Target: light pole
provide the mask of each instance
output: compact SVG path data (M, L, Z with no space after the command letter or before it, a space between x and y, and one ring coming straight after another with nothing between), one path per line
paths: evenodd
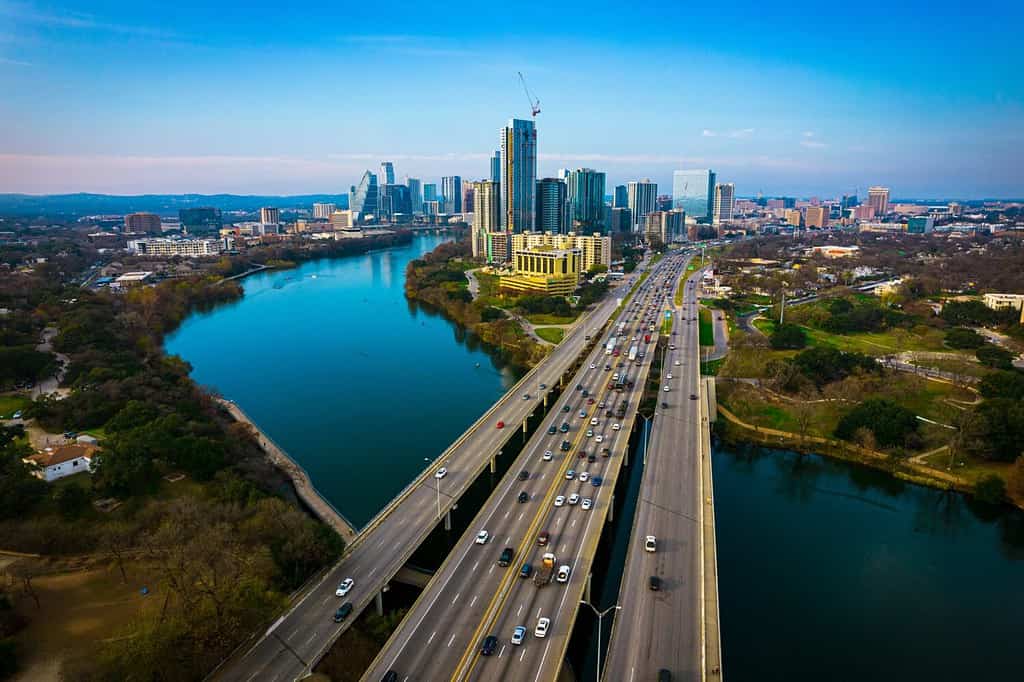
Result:
M621 610L621 606L616 604L602 611L600 611L589 602L581 599L579 603L586 605L592 609L598 619L598 626L597 659L597 663L595 675L595 679L600 682L601 666L601 633L603 616L614 610Z
M440 485L441 479L435 476L435 488L437 495L437 517L440 521L441 516L440 509ZM425 457L424 460L426 462L430 462L430 459Z

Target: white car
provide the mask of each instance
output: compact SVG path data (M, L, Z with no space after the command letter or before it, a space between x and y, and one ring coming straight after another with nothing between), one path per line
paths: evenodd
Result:
M681 364L682 363L678 360L677 359L674 363L674 366L680 366Z
M604 436L600 434L596 436L595 441L597 443L599 443L603 442L604 438Z
M489 538L489 534L487 530L480 530L477 535L475 539L475 543L480 545L486 544Z
M530 399L530 395L528 393L524 393L522 397L524 400L528 400Z
M597 417L593 417L590 421L590 424L594 426L598 425L599 422Z
M440 467L435 473L435 477L436 479L440 479L444 478L447 474L447 469L444 467Z
M569 496L568 501L568 505L575 505L579 503L580 497L578 493L574 493Z
M670 380L673 378L673 374L672 373L668 373L666 377L669 381Z
M546 617L541 617L538 621L537 625L535 629L535 637L540 638L546 637L550 624L550 619Z
M570 480L574 479L575 475L575 471L571 469L570 469L566 472L565 476L566 480Z
M545 461L551 461L553 458L553 452L550 450L546 450L542 458Z
M562 583L567 583L569 579L570 573L571 571L569 565L563 565L559 567L556 578L557 582Z
M588 429L585 436L589 438L594 436L594 434L593 429Z
M593 503L591 498L583 498L581 505L581 509L586 510L590 510Z
M670 387L667 385L663 388L664 392L670 392Z
M336 591L336 597L342 597L346 596L353 586L355 581L350 577L344 579L339 585Z
M555 498L554 502L554 506L556 507L560 507L564 505L565 503L566 498L564 496L560 495Z
M645 551L653 553L656 551L656 546L657 544L656 537L652 535L645 536L645 542L644 547Z
M614 423L611 428L612 428L613 431L618 431L621 429L621 425L618 423Z
M592 363L589 366L590 369L596 369L596 364Z
M589 473L585 471L580 473L578 479L582 482L586 482L589 478Z

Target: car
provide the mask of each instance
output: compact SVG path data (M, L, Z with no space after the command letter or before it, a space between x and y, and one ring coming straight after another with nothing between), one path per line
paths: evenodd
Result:
M560 507L564 505L566 500L565 496L559 494L554 500L554 507Z
M590 398L589 398L587 403L588 405L592 405L595 403L595 399L592 397Z
M571 443L567 440L563 440L560 446L560 450L565 452L569 451L571 447Z
M680 366L681 364L682 363L678 360L677 360L673 363L675 367L676 366Z
M596 455L592 454L588 454L586 460L587 458L588 463L592 463L596 462Z
M447 469L444 467L440 467L435 473L435 477L436 479L440 479L444 478L447 474Z
M539 389L541 390L545 390L547 387L548 386L544 383L540 383L539 385Z
M668 403L663 401L662 403L661 401L661 406L663 409L667 409L669 406L669 404Z
M553 458L553 452L550 450L546 450L543 455L542 459L545 461L551 461Z
M551 424L546 432L550 435L553 435L557 433L557 429L555 425Z
M611 428L612 428L613 431L618 431L621 429L621 425L618 423L614 423Z
M691 394L690 397L691 400L697 400L698 398L699 397L695 394Z
M668 373L666 376L666 379L670 380L673 378L673 374L672 373Z
M573 480L575 477L575 472L573 469L569 469L566 473L565 476L566 480Z
M602 457L609 457L611 453L610 448L604 447L606 448L602 448L601 453Z
M658 672L657 682L672 682L672 676L670 671L666 669L662 668Z
M661 586L661 581L660 577L656 576L650 576L648 585L651 591L659 591Z
M480 530L476 536L475 541L476 544L486 544L489 538L489 534L487 530Z
M525 503L529 501L529 494L525 491L521 491L517 498L518 503Z
M340 583L336 591L336 597L345 597L354 585L354 581L351 577L347 577Z
M556 577L556 581L560 583L567 583L569 579L570 575L570 567L567 565L563 565L559 567Z
M597 417L593 417L590 421L590 424L595 426L598 425L599 422Z
M497 648L498 642L498 638L493 635L488 635L483 641L480 652L482 656L491 656Z
M603 401L603 400L598 404L598 408L601 409L605 409L606 407L606 401Z
M674 344L670 344L669 349L672 350L676 350L676 346Z
M609 418L613 417L614 414L612 410L611 409L607 409L609 410L606 410L605 415L608 419Z
M537 544L540 546L546 546L549 542L550 536L549 532L545 530L540 532L537 539Z
M563 404L562 411L566 413L567 413L571 411L571 409L570 405L566 404L564 406Z
M523 626L516 626L513 631L511 640L511 644L517 646L522 644L526 635L527 629Z
M581 497L576 493L572 493L568 499L568 504L572 506L577 505Z
M520 471L518 475L518 479L522 481L528 480L530 476L530 472L529 471L524 469Z
M581 384L577 384L576 389L578 391L582 391L583 389L583 385Z
M521 569L519 574L521 578L528 578L532 576L533 570L532 564L528 563L524 563Z
M584 471L579 474L578 479L578 480L582 482L586 482L589 478L590 474L588 472Z
M510 565L511 561L514 556L514 549L511 547L507 547L503 549L503 550L498 560L498 565L502 567L506 567Z
M586 416L586 411L584 410L580 410L579 415L580 418L585 418Z
M591 480L592 486L596 487L600 487L601 486L603 482L603 478L599 476L594 476Z
M591 498L583 498L581 505L581 510L591 510L593 502Z
M656 551L657 543L656 537L652 535L649 535L645 537L644 547L645 551L653 553Z
M527 400L531 399L530 398L530 394L526 393L525 392L522 396L522 399Z
M352 602L345 602L342 606L338 608L334 614L333 619L335 623L340 623L351 614L353 607Z
M605 372L606 371L610 371L611 369L611 365L607 363L606 363L604 367Z
M594 363L590 363L589 368L592 369L596 369L596 364Z
M21 410L18 410L12 415L12 419L21 419L23 414Z
M496 424L496 428L499 429L503 429L505 425L504 421L499 420Z
M563 422L559 429L561 433L566 433L569 431L570 427L568 423L567 422Z
M663 387L664 392L670 392L670 387L667 385Z
M540 638L546 637L550 624L550 619L546 617L541 617L538 621L537 625L535 629L535 637Z
M603 442L604 437L602 434L598 434L595 439L595 442L599 443Z
M398 682L398 674L393 670L388 670L380 682Z
M583 459L587 458L587 454L586 450L580 450L578 453L578 458Z

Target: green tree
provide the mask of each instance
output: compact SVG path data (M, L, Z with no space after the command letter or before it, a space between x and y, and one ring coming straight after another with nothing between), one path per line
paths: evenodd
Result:
M871 398L858 405L841 418L835 430L835 435L844 440L853 441L859 429L866 429L872 433L876 442L883 447L903 445L909 435L917 431L918 423L914 413L886 399Z
M22 460L34 453L30 447L14 439L23 431L20 427L0 427L0 519L13 518L27 514L47 493L47 484L33 474L35 467Z
M1003 348L990 344L986 344L977 349L975 354L980 363L1001 370L1013 370L1013 366L1012 361L1014 357L1013 353Z
M89 506L89 493L81 486L73 483L69 483L56 489L53 494L53 498L59 512L65 519L72 520L79 518Z
M1024 400L1024 373L1016 371L999 371L987 374L983 377L979 385L979 391L984 398L1008 398L1016 400Z
M785 323L775 327L770 337L770 343L772 348L777 350L786 349L801 349L805 347L807 342L806 334L803 328L795 324Z
M995 474L989 474L978 480L975 486L975 495L978 500L991 504L999 504L1005 501L1006 497L1006 483L1001 477Z
M949 347L959 349L978 349L985 345L986 342L984 338L972 329L960 327L951 329L946 333L945 342Z

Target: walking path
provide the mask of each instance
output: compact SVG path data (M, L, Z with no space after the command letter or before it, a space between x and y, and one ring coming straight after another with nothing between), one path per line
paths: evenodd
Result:
M62 399L68 396L70 392L67 388L61 388L60 385L65 375L69 359L65 354L54 352L52 346L52 340L60 331L54 327L47 327L42 331L40 343L36 347L37 351L52 353L57 359L58 367L54 375L46 378L37 383L30 391L30 397L34 400L44 395L54 395L58 399Z

